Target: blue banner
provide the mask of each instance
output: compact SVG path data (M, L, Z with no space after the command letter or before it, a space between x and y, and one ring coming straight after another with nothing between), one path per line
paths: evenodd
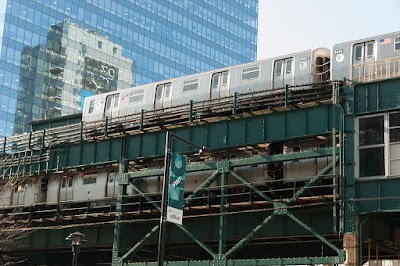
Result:
M167 217L167 221L178 224L182 224L183 212L184 187L184 183L186 174L186 157L181 155L177 153L171 152L171 161L169 169L169 174L170 176L169 181L168 194Z

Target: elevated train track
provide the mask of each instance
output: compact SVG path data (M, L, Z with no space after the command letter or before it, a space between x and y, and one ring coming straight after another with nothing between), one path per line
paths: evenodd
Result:
M14 179L16 184L21 180L45 174L58 175L69 172L73 173L87 167L92 168L97 166L84 165L66 169L52 168L49 162L54 160L53 156L61 147L88 142L98 141L109 138L118 138L127 135L133 135L186 126L203 124L249 116L331 103L342 89L340 81L323 84L316 84L312 89L308 86L295 88L287 87L283 90L271 91L251 92L217 100L194 103L190 103L186 105L139 114L95 123L81 123L45 129L2 139L0 145L3 149L3 155L0 162L3 179ZM112 221L115 217L115 198L104 198L106 199L83 202L66 202L49 206L44 203L38 203L34 205L19 206L15 208L3 209L3 215L10 216L30 223L47 224L76 221L81 222L97 219L104 221ZM244 186L232 185L229 189L231 195L228 197L233 206L252 206L258 195ZM129 162L139 177L143 170L152 175L162 175L162 160L151 159L147 163L142 160ZM295 186L299 188L305 184L305 180L294 180L291 185L278 185L283 182L279 180L270 180L264 191L281 196L286 193L293 194ZM126 217L143 212L152 204L142 203L140 195L126 200ZM264 146L252 146L238 147L230 150L230 154L235 154L239 158L245 158L257 154L266 155ZM219 151L215 150L213 155L199 155L194 152L187 153L195 171L200 171L201 167L195 165L197 161L201 162L226 157L224 150ZM196 199L197 210L203 209L203 214L208 212L212 203L211 197L218 198L214 191L220 189L216 187ZM100 163L97 167L104 168L116 169L118 162L114 161ZM161 201L159 193L155 198L155 202ZM303 197L301 201L305 202L307 199ZM194 208L189 205L188 210ZM324 188L323 184L320 189Z
M330 103L342 86L339 82L333 82L314 85L311 89L310 85L302 87L288 87L282 90L250 92L220 99L198 102L191 102L184 105L152 111L143 111L137 114L113 119L107 119L97 122L80 123L35 131L1 139L0 144L1 149L0 172L5 179L8 175L14 176L34 174L36 171L28 170L21 165L41 164L49 160L49 152L62 146L85 142L98 141L104 139L121 137L125 135L133 135L186 126L216 122L222 120L244 117L297 108L301 108ZM36 172L53 170L45 168L38 168Z
M116 171L124 159L123 154L97 161L93 164L80 161L67 167L62 166L60 155L70 152L76 147L82 150L88 145L99 145L103 142L114 141L119 145L127 138L149 134L160 134L166 130L183 130L187 128L194 128L237 120L268 116L272 114L287 113L290 120L294 119L290 115L292 111L317 107L307 119L311 119L318 113L319 107L328 106L322 116L327 115L330 121L324 123L323 127L318 126L318 136L306 129L300 139L290 138L284 142L317 142L325 145L296 153L292 152L273 154L269 153L271 143L263 141L212 149L210 154L185 149L184 153L188 156L188 174L206 172L213 173L207 182L214 185L197 184L202 187L195 191L188 189L184 196L191 199L185 206L185 218L190 222L204 219L221 220L221 208L226 216L248 215L256 219L266 213L279 220L284 219L297 221L295 217L304 211L316 214L320 212L331 214L333 209L335 220L332 225L339 228L340 179L334 169L340 167L339 158L340 149L333 148L340 137L339 133L331 131L329 127L335 123L330 116L330 106L338 104L343 85L340 81L321 84L270 91L251 92L217 100L190 103L175 107L92 123L81 123L39 130L1 140L2 154L0 162L0 170L4 180L21 180L42 177L46 180L51 176L59 176L78 173L91 169L108 169ZM141 189L137 182L153 176L161 179L163 168L162 154L148 157L141 156L130 159L126 162L128 172L119 177L119 183L137 187L136 195L120 196L84 201L65 201L53 204L40 203L4 208L2 212L3 222L25 224L34 231L66 228L99 226L147 224L155 224L159 219L159 209L161 198L160 192L147 192ZM242 167L265 167L276 163L279 167L267 171L278 171L283 163L302 160L324 158L337 158L332 162L327 161L327 167L316 176L312 176L285 180L280 175L261 182L246 182L236 171ZM296 232L274 240L276 245L282 245L290 239L305 243L309 242L316 246L321 241L308 234L300 234ZM340 233L334 233L330 227L317 236L326 243L340 246L341 239ZM227 246L238 249L240 241L249 242L253 237L249 235L241 240L242 236L226 239ZM251 245L265 245L274 239L266 236L254 238ZM316 261L334 261L335 248L333 252L325 252L326 257L312 259ZM218 247L220 240L212 238L202 243L212 249ZM197 250L195 244L186 240L176 240L174 245L181 243L189 249ZM240 181L222 185L218 181L229 177ZM154 249L154 243L148 243L145 248ZM238 257L247 258L240 251ZM64 250L55 248L57 252ZM146 258L152 260L152 255Z

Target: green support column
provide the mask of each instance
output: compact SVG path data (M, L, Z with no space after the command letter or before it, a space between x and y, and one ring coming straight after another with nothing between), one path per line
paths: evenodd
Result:
M344 162L346 167L345 170L345 176L346 178L343 183L344 185L344 222L345 220L344 229L344 233L356 233L356 207L355 203L352 199L356 198L354 168L355 167L354 162L355 158L354 153L354 122L355 118L354 113L355 113L354 100L355 102L354 88L348 86L344 86L344 92L346 96L345 103L345 132L346 136L345 155Z
M227 230L226 225L226 221L227 217L225 215L225 205L227 201L227 193L226 188L228 181L228 175L230 168L230 161L217 161L218 172L221 176L221 191L220 205L219 228L219 233L218 254L214 255L213 265L218 266L224 266L227 264L227 260L225 256L226 250L226 238L227 238L226 234Z
M227 217L223 214L225 213L226 193L227 178L227 174L228 173L224 172L221 175L221 193L220 206L219 227L219 235L218 256L218 260L221 264L223 258L226 251L226 219Z
M128 178L123 174L127 172L127 161L123 160L119 164L119 171L118 188L116 204L116 222L114 228L114 234L112 254L112 265L114 266L119 265L119 259L122 255L122 245L123 225L119 222L122 220L122 216L124 199L123 195L127 194L126 193L128 182Z

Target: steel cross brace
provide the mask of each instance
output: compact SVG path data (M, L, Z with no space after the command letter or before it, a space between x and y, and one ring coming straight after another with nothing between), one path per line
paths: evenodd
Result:
M123 256L121 258L119 261L120 264L123 264L126 259L130 256L134 254L148 241L151 235L152 235L159 230L160 226L160 224L159 224L154 227L153 227L149 233L148 233L135 245ZM194 241L208 253L214 258L215 254L211 249L195 236L192 234L182 225L174 224L178 227ZM130 181L131 184L134 190L146 199L146 201L152 204L157 210L161 211L161 208L159 204L155 203L155 201L145 193L138 188Z
M287 204L279 202L275 202L270 198L251 184L231 170L228 172L235 177L240 181L248 186L255 191L255 192L266 200L274 205L274 212L258 225L247 235L243 238L224 255L226 260L241 248L252 239L257 232L277 215L286 215L306 230L315 236L335 251L340 257L344 257L344 251L339 249L331 243L325 238L319 234L313 229L304 223L292 214L287 210L287 206L308 189L315 182L325 175L335 167L338 162L338 158L333 162L332 162L321 171L318 175L313 178L289 200Z

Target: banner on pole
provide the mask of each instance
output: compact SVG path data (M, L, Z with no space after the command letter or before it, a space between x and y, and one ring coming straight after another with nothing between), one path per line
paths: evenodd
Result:
M169 180L168 195L167 216L166 221L182 225L183 211L184 188L184 184L186 173L186 157L181 155L177 153L171 152L171 161L169 169L169 173L170 177Z

